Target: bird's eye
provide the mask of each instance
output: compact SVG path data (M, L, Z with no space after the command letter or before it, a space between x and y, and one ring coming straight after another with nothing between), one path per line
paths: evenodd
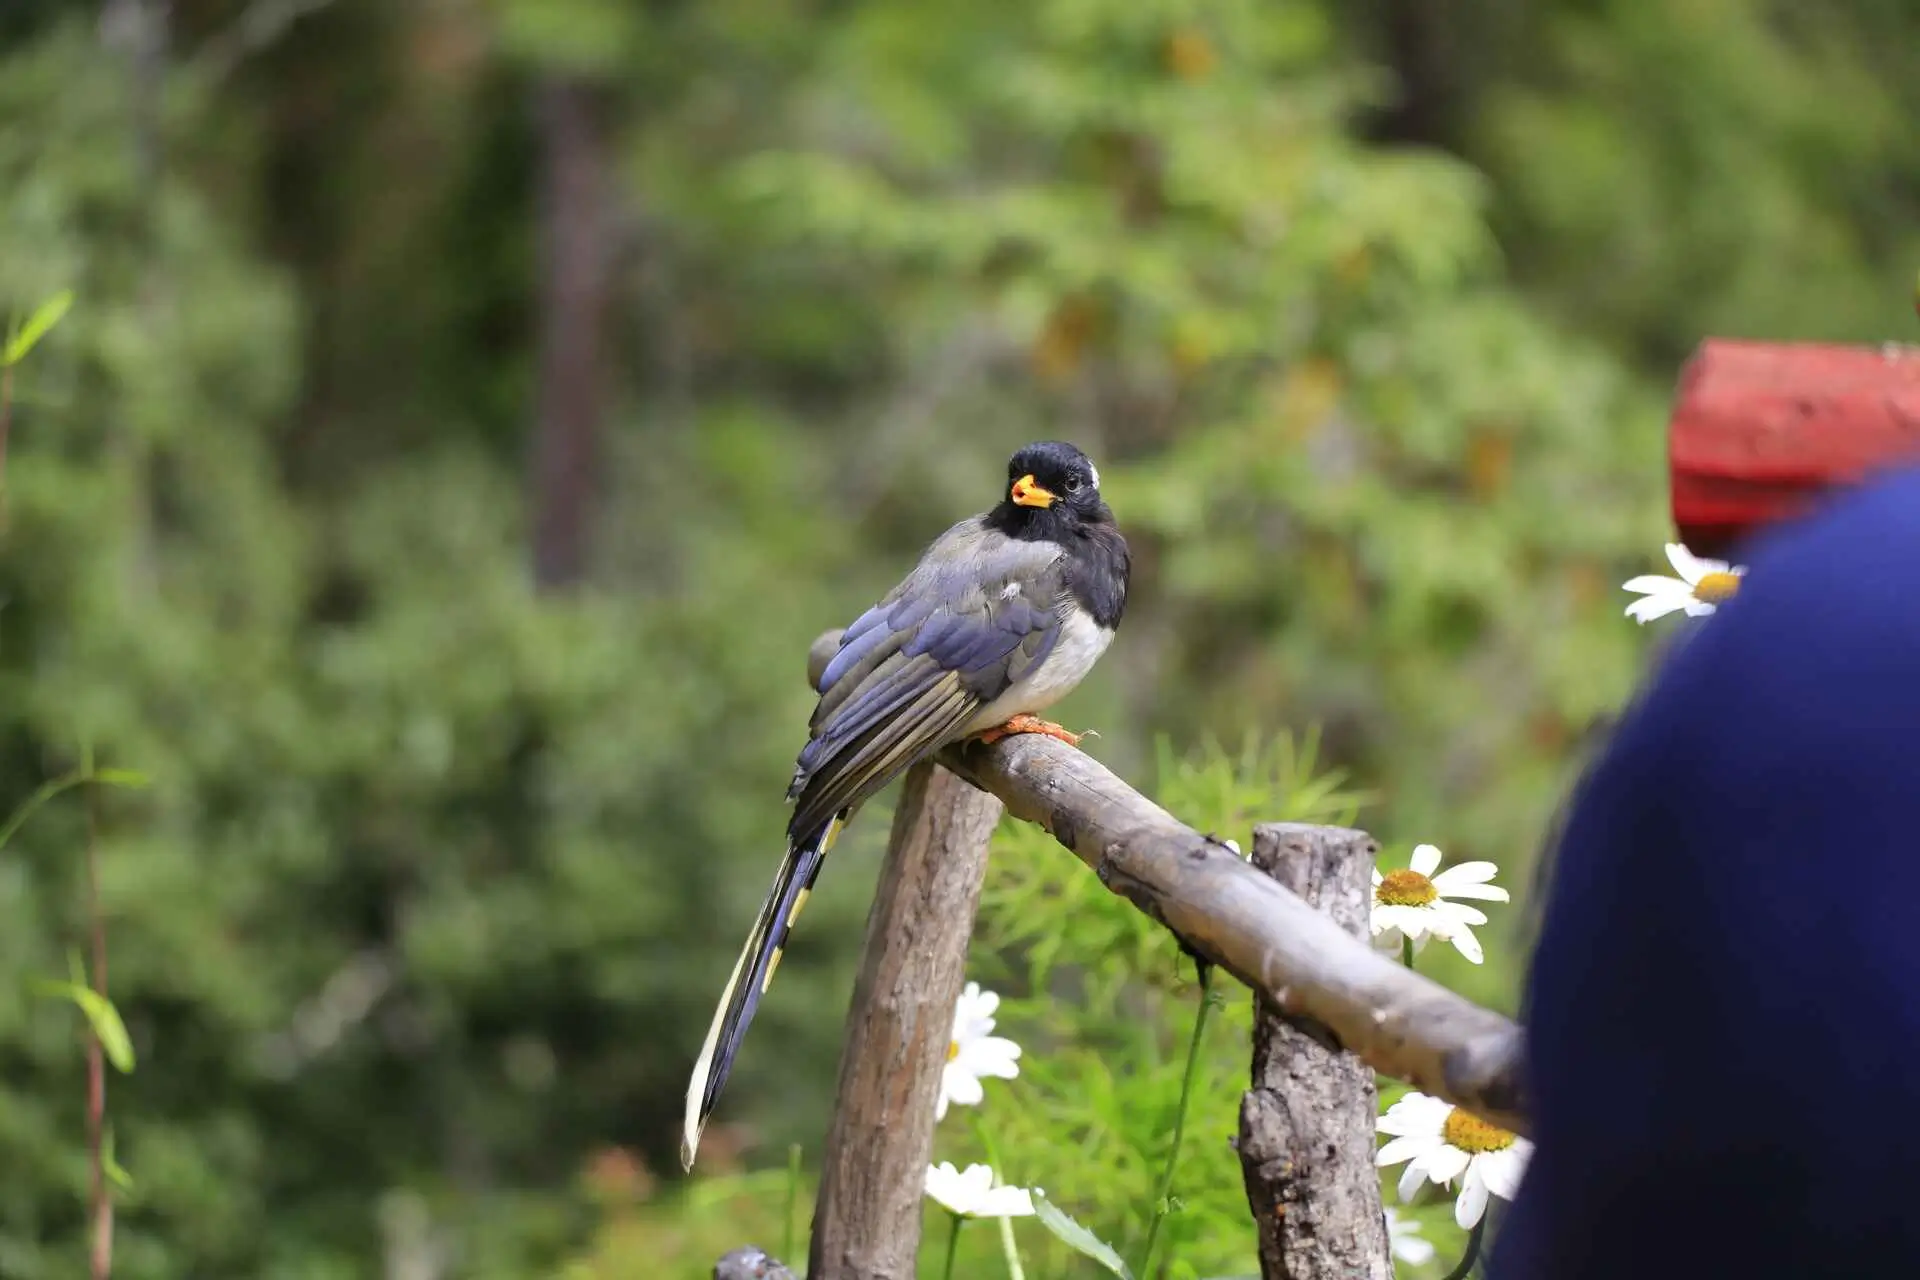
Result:
M1082 486L1081 480L1077 477L1069 476L1064 483L1064 490L1069 493L1074 493L1079 491Z

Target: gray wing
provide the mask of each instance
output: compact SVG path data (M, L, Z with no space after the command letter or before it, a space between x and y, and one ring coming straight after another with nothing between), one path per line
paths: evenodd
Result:
M954 526L928 549L918 566L899 586L848 628L817 686L820 697L788 796L797 803L788 834L799 839L873 795L908 766L954 738L974 713L1043 662L1058 638L1064 589L1062 553L1055 544L1016 541L984 527L977 517Z

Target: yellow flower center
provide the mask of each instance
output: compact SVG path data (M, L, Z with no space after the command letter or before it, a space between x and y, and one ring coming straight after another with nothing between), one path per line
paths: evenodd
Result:
M1456 1106L1447 1116L1442 1131L1444 1141L1455 1148L1470 1154L1483 1154L1510 1148L1516 1140L1514 1134L1496 1126Z
M1409 868L1403 868L1384 873L1381 884L1375 890L1376 901L1382 904L1404 906L1426 906L1434 902L1439 896L1434 884L1428 877Z
M955 1061L959 1055L960 1047L957 1040L950 1040L947 1056L947 1062Z
M1731 572L1718 571L1706 573L1694 586L1693 591L1696 598L1703 602L1717 605L1736 596L1740 586L1740 576Z

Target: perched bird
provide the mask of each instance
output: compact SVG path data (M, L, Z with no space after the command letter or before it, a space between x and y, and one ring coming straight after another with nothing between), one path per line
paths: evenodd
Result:
M793 805L784 860L732 972L693 1070L685 1110L681 1161L691 1169L699 1140L827 851L855 810L905 769L949 744L974 735L988 741L1013 733L1043 733L1077 743L1078 736L1034 716L1076 687L1110 643L1125 606L1130 564L1129 550L1100 494L1098 470L1082 451L1068 443L1027 445L1011 457L1003 498L991 511L959 522L935 540L906 579L850 625L817 683L818 702L787 795Z

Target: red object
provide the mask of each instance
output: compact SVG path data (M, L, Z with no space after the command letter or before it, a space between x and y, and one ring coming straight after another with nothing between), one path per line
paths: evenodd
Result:
M1669 454L1673 519L1680 537L1695 553L1725 557L1746 536L1766 525L1804 511L1824 493L1900 462L1920 460L1920 348L1893 346L1873 348L1708 339L1683 369L1670 425Z

